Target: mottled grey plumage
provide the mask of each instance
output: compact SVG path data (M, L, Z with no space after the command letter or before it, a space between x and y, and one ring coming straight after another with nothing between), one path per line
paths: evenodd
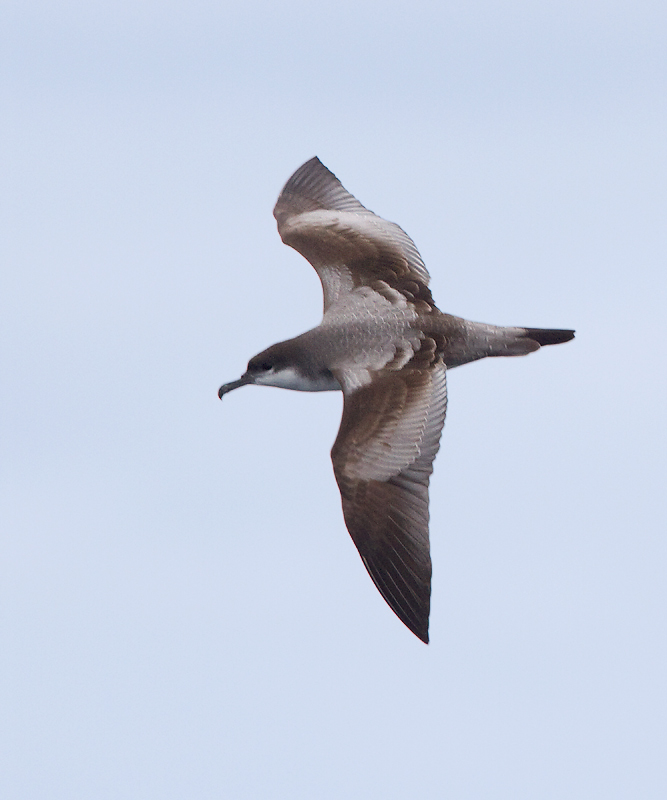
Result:
M219 396L249 382L307 391L343 390L344 406L340 429L331 453L335 476L340 490L346 525L374 583L397 616L422 640L428 643L431 573L429 546L428 484L446 413L446 370L484 357L515 356L573 339L574 331L495 326L467 321L438 311L428 287L429 275L413 242L399 226L384 220L360 204L316 157L296 170L280 194L274 212L282 240L305 256L317 271L323 287L324 311L322 323L311 331L272 346L251 359L242 378L219 388Z

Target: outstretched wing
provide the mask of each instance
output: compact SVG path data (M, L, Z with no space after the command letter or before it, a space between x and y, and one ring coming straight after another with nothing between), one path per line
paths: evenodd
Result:
M429 288L429 275L414 242L399 226L383 219L367 209L343 187L339 180L315 157L304 164L293 174L283 189L274 208L274 213L282 240L302 254L317 271L323 286L325 313L342 297L359 286L373 286L380 281L397 291L425 312L434 306Z
M332 451L333 470L341 493L345 522L366 568L382 596L404 624L427 643L430 605L431 567L429 544L429 509L428 487L446 413L446 371L443 363L438 360L430 366L408 366L396 372L379 374L366 386L349 391L344 387L356 385L352 375L337 375L344 391L344 408L340 429Z

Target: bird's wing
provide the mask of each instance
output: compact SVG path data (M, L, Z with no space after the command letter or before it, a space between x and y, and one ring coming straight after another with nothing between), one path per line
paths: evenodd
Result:
M381 372L361 388L345 389L358 385L353 374L343 372L337 376L344 390L344 407L340 429L332 451L333 470L341 493L345 522L367 570L385 600L401 620L423 641L427 643L430 602L431 566L429 547L429 510L428 485L444 422L447 402L445 366L431 348L432 363L425 365L423 347L411 364L395 372Z
M302 254L317 271L323 286L325 315L336 302L357 287L366 286L397 291L422 311L429 311L434 305L428 286L429 275L414 242L400 227L379 217L359 203L342 185L338 179L315 157L304 164L293 174L283 189L274 208L274 213L282 240Z

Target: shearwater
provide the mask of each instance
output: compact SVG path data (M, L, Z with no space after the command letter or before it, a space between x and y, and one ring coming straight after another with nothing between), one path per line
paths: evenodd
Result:
M331 455L346 526L376 587L401 621L424 642L428 642L432 566L429 545L429 482L444 423L447 403L446 370L487 357L518 356L573 339L575 331L496 326L468 321L439 311L428 288L429 275L414 243L400 227L375 215L356 200L315 156L299 168L284 186L273 211L282 241L302 254L316 270L323 286L324 310L322 322L314 329L270 347L251 358L242 377L219 388L219 397L247 383L305 391L343 390L344 402L341 424Z

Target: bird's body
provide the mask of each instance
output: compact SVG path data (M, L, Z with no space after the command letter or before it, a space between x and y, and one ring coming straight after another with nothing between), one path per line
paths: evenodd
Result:
M446 412L446 370L487 357L524 355L544 345L569 341L573 331L494 326L470 321L439 312L428 289L429 275L413 242L402 229L365 209L315 157L298 169L285 186L274 209L281 238L307 258L319 274L324 290L324 317L319 326L292 339L271 346L251 359L243 377L220 388L219 396L247 383L310 391L343 390L345 403L341 425L332 453L335 477L340 488L346 525L375 584L396 614L423 641L428 642L431 569L429 546L428 484Z

